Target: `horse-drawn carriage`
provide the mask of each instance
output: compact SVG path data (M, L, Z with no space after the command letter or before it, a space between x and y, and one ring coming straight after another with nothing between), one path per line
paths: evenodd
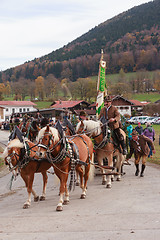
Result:
M20 130L16 127L14 134L11 137L7 147L4 152L5 163L9 165L11 171L19 171L26 185L28 193L28 198L23 207L28 208L31 202L31 192L34 196L35 201L39 198L32 187L35 173L41 172L43 176L43 192L40 200L44 200L45 196L47 180L47 170L52 166L56 175L57 175L60 181L60 196L56 211L63 211L63 204L67 204L69 201L69 193L67 183L68 176L70 175L70 181L69 188L70 190L75 183L75 173L78 172L80 179L80 186L82 189L81 199L86 197L87 184L89 176L89 172L93 174L93 166L95 165L93 162L93 144L90 136L96 140L96 152L99 165L102 172L103 181L106 181L106 174L107 176L107 181L106 185L109 189L111 186L111 176L113 173L113 155L117 153L118 159L117 165L118 169L118 176L121 177L120 169L123 163L124 158L123 157L119 150L115 149L114 145L112 141L102 144L104 140L102 135L100 122L96 122L95 126L91 125L91 122L88 121L88 123L84 121L85 125L82 130L82 121L77 126L77 135L73 131L70 133L66 131L70 129L66 123L65 130L59 122L58 122L55 127L51 127L48 125L38 131L37 142L35 143L25 138ZM102 160L107 157L108 161L108 166L103 166ZM105 173L106 168L109 173Z

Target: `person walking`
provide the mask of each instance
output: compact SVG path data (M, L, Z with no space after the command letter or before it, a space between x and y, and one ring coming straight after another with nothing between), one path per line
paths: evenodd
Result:
M110 96L108 96L104 98L105 103L105 107L102 108L100 112L99 119L105 118L107 123L108 120L108 124L111 130L113 130L114 133L123 150L123 155L125 155L127 154L127 150L123 135L121 134L120 129L120 114L118 110L115 106L112 105L112 101Z
M130 142L132 138L133 125L132 127L131 123L127 122L126 123L128 124L127 128L128 138L129 142L129 146L130 146Z
M153 127L152 127L150 123L147 123L147 126L144 131L143 134L144 135L149 138L153 141L155 140L155 131ZM148 144L150 151L148 157L149 159L151 157L152 159L153 152L152 154L152 149L150 143L148 143Z
M135 128L135 129L138 133L140 136L143 132L143 127L142 127L140 122L138 122L138 124Z
M133 130L132 133L132 139L130 143L130 152L127 156L126 161L128 161L131 157L134 152L135 162L136 169L135 176L138 176L139 174L139 165L141 157L142 159L142 166L141 170L140 177L143 177L144 176L144 172L146 165L146 159L149 153L149 149L148 144L149 143L152 149L152 151L155 155L155 148L152 140L144 135L138 135L138 132L135 130Z

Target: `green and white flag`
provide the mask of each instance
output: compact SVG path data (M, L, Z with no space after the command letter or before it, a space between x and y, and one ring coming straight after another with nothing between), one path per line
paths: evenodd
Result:
M97 119L99 115L101 110L104 106L104 95L106 90L105 87L105 75L106 63L107 62L103 61L103 52L102 50L101 61L100 59L99 70L98 78L97 89L97 94L96 109L96 113Z

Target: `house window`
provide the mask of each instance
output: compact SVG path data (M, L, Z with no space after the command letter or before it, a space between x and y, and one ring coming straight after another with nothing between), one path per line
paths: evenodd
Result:
M22 112L22 108L20 108L19 110L20 114Z
M13 107L12 109L12 113L15 113L15 109Z
M23 112L27 111L25 110L27 109L23 108Z
M29 112L29 108L27 108L27 112Z
M6 108L6 111L8 111L8 108Z

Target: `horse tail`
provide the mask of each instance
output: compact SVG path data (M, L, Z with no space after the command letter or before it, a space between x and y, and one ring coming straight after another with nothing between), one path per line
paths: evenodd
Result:
M91 159L90 163L90 167L89 176L89 180L92 181L93 181L95 173L94 159L94 154L93 152L90 156L90 161Z

